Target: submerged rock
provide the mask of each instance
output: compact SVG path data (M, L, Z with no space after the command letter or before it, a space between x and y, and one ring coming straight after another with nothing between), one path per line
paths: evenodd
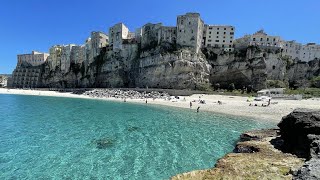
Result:
M133 126L132 127L128 127L127 130L128 131L130 132L137 131L141 128Z
M114 146L115 141L113 139L107 138L103 138L101 139L93 140L92 142L96 147L98 149L104 149L109 148L113 146Z

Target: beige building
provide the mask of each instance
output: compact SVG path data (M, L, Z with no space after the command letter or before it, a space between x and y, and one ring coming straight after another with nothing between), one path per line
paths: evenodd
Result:
M70 64L71 62L70 60L72 47L76 45L74 44L70 44L68 45L62 46L61 57L61 69L60 67L61 72L65 73L69 72L70 68Z
M30 54L23 54L17 55L17 66L19 66L24 62L25 62L33 66L37 66L43 64L47 59L49 55L48 53L41 53L36 51L32 51L32 53Z
M94 60L94 56L95 57L101 54L100 53L101 48L106 47L109 43L109 36L102 32L91 32L91 56L90 60ZM94 61L89 61L89 63L91 63Z
M235 27L234 26L224 25L205 25L203 39L203 46L206 47L211 47L220 48L224 49L228 51L232 51L233 49L233 43L234 39Z
M14 87L15 88L35 88L39 87L40 83L41 68L39 67L31 66L27 66L21 65L23 66L17 66L12 75L12 82L10 86Z
M123 41L124 40L129 38L129 29L122 23L119 23L113 26L109 29L109 43L113 48L113 50L120 49L122 49ZM131 37L132 35L132 34L130 35Z
M235 47L241 47L254 46L258 46L268 48L283 48L283 40L279 37L281 36L271 36L266 33L262 30L261 30L259 31L258 31L252 35L245 35L244 37L240 38L235 41Z
M61 60L62 46L60 45L54 45L56 46L52 46L49 50L50 57L49 55L48 60L50 67L51 70L55 70L56 68L60 68L61 66Z
M181 46L190 47L196 52L198 53L202 45L203 36L204 24L203 20L201 18L199 13L186 13L188 14L178 16L177 19L177 44Z

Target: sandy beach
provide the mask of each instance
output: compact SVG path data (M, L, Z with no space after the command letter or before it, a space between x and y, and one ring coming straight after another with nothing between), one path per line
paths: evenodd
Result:
M194 111L200 106L200 111L208 111L217 113L230 115L247 117L258 120L269 121L276 123L280 122L281 118L286 115L290 113L293 109L299 108L320 109L320 98L307 99L299 100L294 100L272 99L270 106L266 107L261 106L263 102L259 101L251 102L247 102L248 97L235 96L219 95L210 95L196 94L189 96L179 96L180 98L176 100L148 99L148 104L162 105L167 106L171 106L181 108L187 108ZM8 89L0 88L0 94L8 94L29 95L42 96L65 97L73 98L96 99L118 101L123 101L122 99L110 98L95 98L84 95L80 95L69 93L64 93L52 91L25 90L13 89ZM145 103L145 99L126 99L127 102L140 103ZM200 104L198 99L205 100L205 104ZM257 106L249 106L250 103L259 105ZM190 108L190 101L196 101L192 103L192 108ZM221 101L222 103L220 106L217 101Z

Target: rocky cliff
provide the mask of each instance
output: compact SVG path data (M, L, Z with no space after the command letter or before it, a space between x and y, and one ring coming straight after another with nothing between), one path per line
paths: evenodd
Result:
M157 46L142 49L136 44L125 44L122 50L115 51L105 48L101 49L100 55L96 57L93 63L71 64L70 69L68 73L62 73L59 68L52 70L47 63L41 76L41 87L73 88L74 87L144 87L157 88L180 89L189 89L206 90L211 88L214 84L219 83L222 88L228 88L229 83L234 83L237 89L251 85L256 90L266 88L268 80L278 80L283 82L300 85L304 81L320 74L320 65L319 60L315 60L308 63L296 62L289 59L283 58L279 49L262 49L254 46L243 49L238 49L232 52L227 52L212 48L202 49L202 52L195 53L186 47L176 47L171 44L164 44Z

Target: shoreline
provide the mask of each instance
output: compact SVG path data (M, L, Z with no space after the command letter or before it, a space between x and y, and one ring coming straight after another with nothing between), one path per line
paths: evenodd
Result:
M205 100L206 104L200 104L196 102L192 102L192 110L196 111L197 107L200 107L200 112L203 111L226 115L246 117L252 119L260 121L267 121L277 123L281 121L282 117L288 114L293 110L297 108L320 109L320 99L289 100L276 99L272 99L270 106L266 107L261 107L262 101L256 101L252 104L258 104L258 106L249 106L250 102L247 102L247 97L236 96L220 95L196 94L190 96L178 96L181 97L179 100L172 101L160 99L148 99L148 104L165 106L170 107L175 107L179 108L190 109L189 101ZM104 98L90 97L85 95L73 94L69 92L42 91L40 90L30 90L10 89L0 88L0 94L30 95L39 96L62 97L87 99L123 102L123 99L113 98ZM132 99L128 98L125 102L132 103L141 103L145 104L145 99ZM221 101L222 103L220 106L217 101Z

